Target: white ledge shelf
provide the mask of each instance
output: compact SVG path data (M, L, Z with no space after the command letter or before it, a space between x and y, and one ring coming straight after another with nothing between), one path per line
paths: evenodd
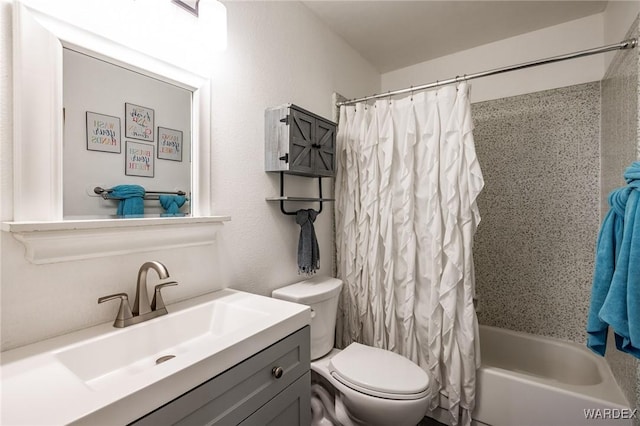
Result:
M2 230L10 233L25 246L25 258L30 262L36 264L54 263L159 250L209 245L214 243L218 231L226 221L232 220L229 216L206 216L204 217L178 217L119 219L97 220L99 219L31 222L2 222Z

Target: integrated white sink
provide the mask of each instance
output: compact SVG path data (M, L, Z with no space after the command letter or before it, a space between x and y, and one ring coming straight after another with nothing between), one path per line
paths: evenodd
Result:
M55 354L57 359L90 387L97 390L113 384L120 384L122 380L156 366L156 360L164 356L181 357L197 349L216 347L216 342L223 336L266 319L269 313L264 310L248 309L229 301L225 303L224 298L211 301L160 318L156 321L148 321L137 327L132 326L98 337L81 342ZM167 361L176 362L180 360L173 358Z
M229 290L223 290L168 306L169 315L121 329L106 324L2 353L2 411L0 424L94 424L98 423L125 424L140 417L310 323L310 312L307 307L257 295Z

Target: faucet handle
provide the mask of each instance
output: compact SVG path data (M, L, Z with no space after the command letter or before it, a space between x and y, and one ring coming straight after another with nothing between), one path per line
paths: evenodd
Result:
M163 309L166 314L166 309L161 293L161 288L169 286L175 286L179 283L175 281L169 281L171 282L161 283L155 286L154 296L151 305L151 310L154 311L162 311Z
M125 326L125 320L133 319L133 315L129 305L128 296L126 293L119 293L115 294L101 297L97 300L99 304L111 300L120 299L120 305L118 313L116 318L114 322L114 327L121 328Z

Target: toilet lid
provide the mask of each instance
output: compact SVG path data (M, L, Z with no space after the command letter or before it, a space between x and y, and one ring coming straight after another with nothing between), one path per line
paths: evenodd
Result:
M352 343L345 349L331 358L329 365L330 373L338 380L347 386L367 394L392 399L415 399L426 396L429 383L428 375L423 369L406 358L390 351L363 345L356 343Z

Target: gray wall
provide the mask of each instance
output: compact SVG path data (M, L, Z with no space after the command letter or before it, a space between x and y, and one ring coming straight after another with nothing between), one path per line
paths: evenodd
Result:
M474 252L477 287L480 303L479 321L485 324L578 342L585 341L585 324L589 305L596 236L599 228L600 130L600 82L594 82L474 104L472 110L475 126L474 133L477 153L485 179L485 187L478 200L482 218L475 240Z
M639 71L640 67L640 49L636 48L632 51L622 51L618 53L609 68L602 82L602 133L601 137L602 165L601 194L602 219L608 210L607 197L611 190L624 184L623 174L626 167L635 159L640 159L640 122L638 113L640 89ZM612 336L610 336L606 357L618 382L630 401L640 408L640 361L615 349ZM639 23L637 18L626 38L640 36Z

